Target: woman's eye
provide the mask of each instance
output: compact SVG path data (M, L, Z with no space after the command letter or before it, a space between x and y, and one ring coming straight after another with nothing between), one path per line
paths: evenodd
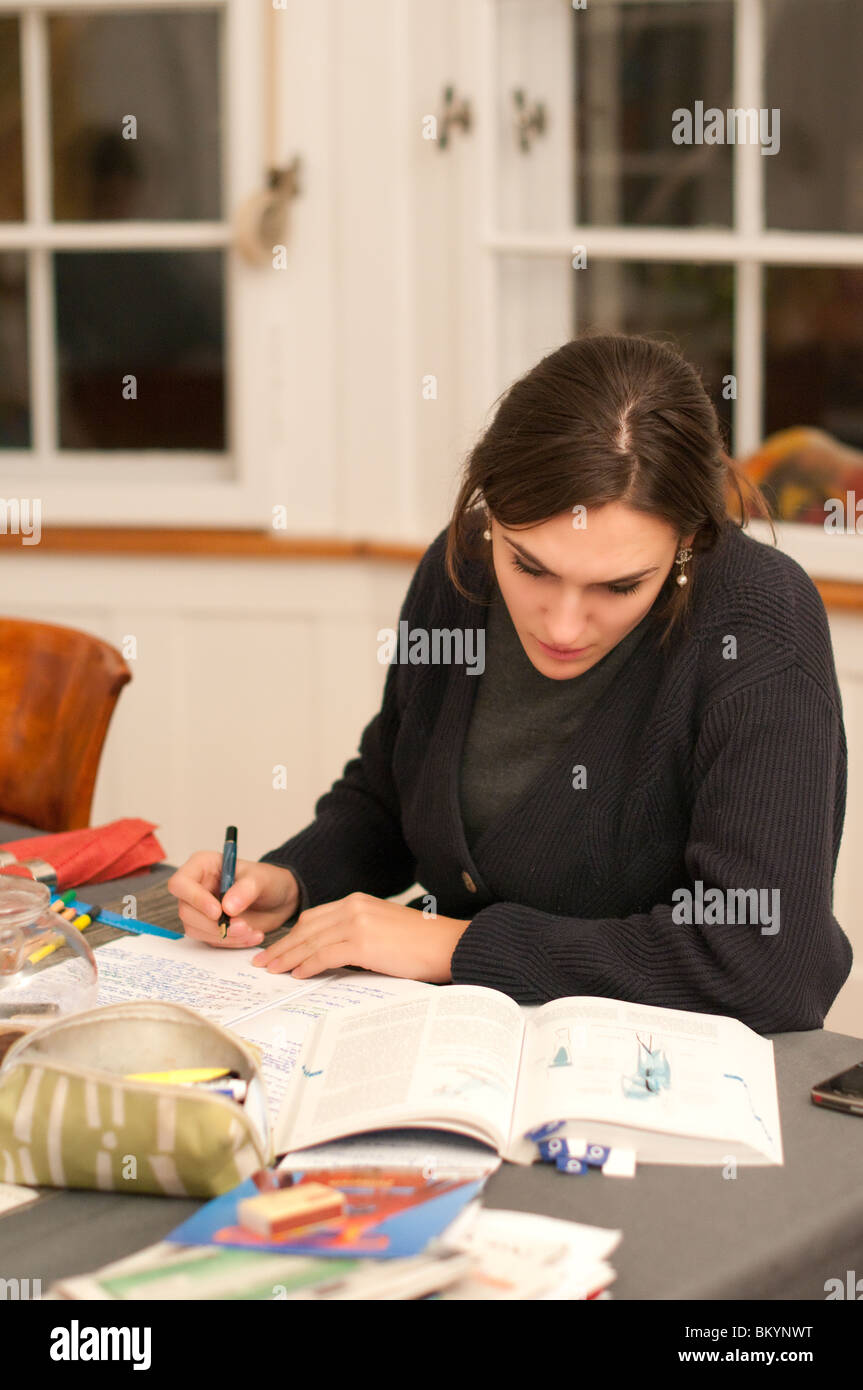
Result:
M538 578L543 577L544 571L533 569L525 565L518 558L513 558L512 562L515 569L532 577ZM637 591L640 586L640 581L628 586L619 587L621 586L609 585L605 586L609 592L619 595L630 595Z
M521 572L532 576L533 577L542 577L543 571L541 571L527 567L521 561L516 558L513 558L513 564L515 569Z

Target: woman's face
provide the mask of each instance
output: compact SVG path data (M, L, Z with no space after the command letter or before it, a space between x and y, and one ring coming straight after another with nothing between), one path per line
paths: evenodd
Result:
M551 679L566 680L591 668L637 626L652 605L673 566L679 546L691 544L692 536L681 541L668 523L635 511L619 501L583 513L582 524L568 512L534 526L511 529L491 521L493 557L497 581L523 648L537 671ZM566 655L556 655L550 648L562 650Z

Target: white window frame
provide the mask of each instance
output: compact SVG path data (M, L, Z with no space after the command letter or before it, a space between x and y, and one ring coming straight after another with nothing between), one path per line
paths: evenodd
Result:
M279 297L273 293L272 270L249 265L233 247L232 219L238 203L263 187L266 137L263 75L269 7L240 0L17 0L0 0L0 15L18 15L21 29L25 205L24 222L0 224L0 252L21 251L28 256L28 329L32 448L0 451L0 495L40 497L43 526L60 524L229 527L270 524L272 502L273 366L267 352L285 328ZM221 90L224 217L221 221L52 223L47 26L48 13L153 10L221 11ZM52 405L55 389L55 334L51 252L84 247L91 249L225 248L225 323L226 452L63 450L56 446Z
M479 420L507 383L499 364L503 310L498 280L499 260L508 255L542 258L568 265L574 245L585 244L591 260L625 260L732 265L735 275L734 373L747 385L735 403L733 451L738 458L748 455L763 441L763 341L765 317L762 292L765 265L824 265L863 266L863 235L769 230L765 227L762 168L765 162L756 144L734 146L734 222L729 229L634 228L576 223L535 234L503 231L496 221L501 204L498 52L500 43L499 0L468 0L470 10L460 27L466 71L470 73L480 115L472 160L464 162L462 191L474 211L473 222L464 221L462 249L465 283L472 285L471 306L462 319L463 362L475 364L472 376L473 414ZM812 525L775 523L778 544L815 576L863 582L863 548L857 536L827 534ZM760 108L764 106L762 0L734 0L734 106ZM555 123L571 94L546 88L530 95L548 102ZM767 523L752 521L749 529L760 539L771 539ZM578 22L569 0L559 0L568 22ZM620 0L622 4L668 2L664 0ZM531 1L524 0L526 21Z

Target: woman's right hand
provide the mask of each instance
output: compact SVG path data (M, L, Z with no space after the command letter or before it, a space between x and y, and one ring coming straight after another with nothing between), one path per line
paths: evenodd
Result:
M223 909L218 897L223 852L214 850L195 852L167 882L167 888L178 900L178 911L186 935L215 946L248 947L259 945L266 933L276 930L295 912L299 899L299 889L296 879L290 870L275 865L237 859L235 883L225 894L224 909L231 919L226 936L222 939L218 922Z

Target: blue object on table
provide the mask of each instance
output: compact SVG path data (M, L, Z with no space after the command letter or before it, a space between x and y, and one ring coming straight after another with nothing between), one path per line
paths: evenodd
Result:
M557 1159L556 1166L559 1171L572 1175L584 1175L589 1171L589 1167L587 1163L584 1159L573 1156L562 1156Z
M611 1151L610 1147L597 1144L589 1143L584 1158L587 1164L592 1167L602 1167L605 1163Z
M81 913L90 915L94 924L98 921L135 934L149 934L172 939L182 939L184 934L140 920L126 917L102 908L98 904L90 905L77 900L71 906Z
M569 1150L566 1138L553 1137L539 1142L538 1146L540 1157L543 1162L556 1162L561 1157L569 1157Z
M565 1120L557 1120L548 1122L526 1132L524 1137L535 1142L542 1140L558 1132L565 1127Z

